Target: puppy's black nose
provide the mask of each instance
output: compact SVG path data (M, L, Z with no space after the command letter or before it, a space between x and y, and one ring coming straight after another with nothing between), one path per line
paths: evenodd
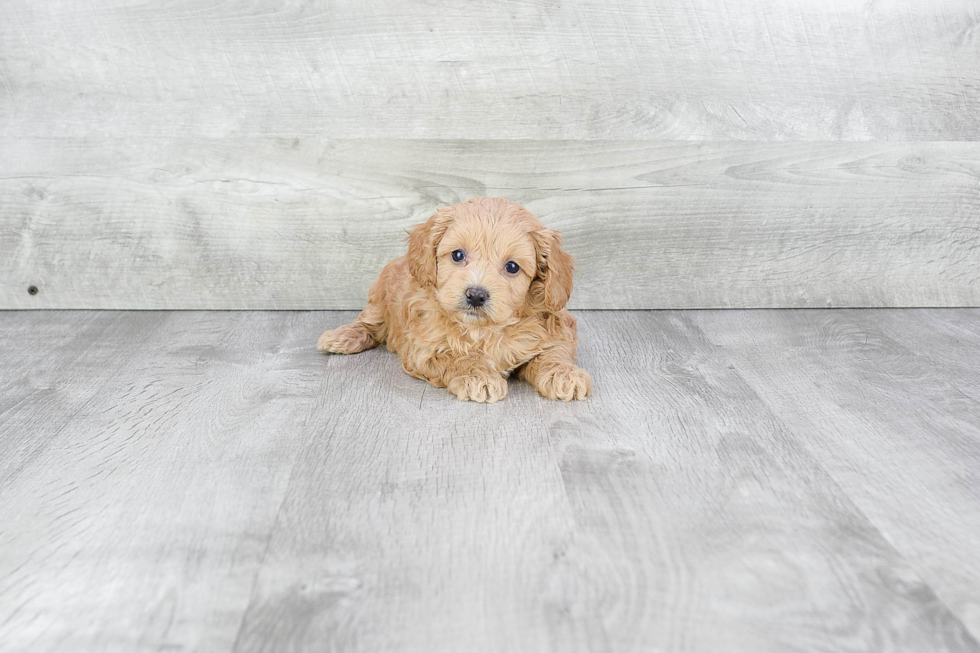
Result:
M484 305L489 298L489 294L483 287L470 287L465 292L467 302L471 307L478 308Z

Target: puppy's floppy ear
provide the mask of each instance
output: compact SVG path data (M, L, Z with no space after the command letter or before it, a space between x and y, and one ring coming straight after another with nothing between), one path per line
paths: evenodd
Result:
M445 207L434 214L425 222L415 226L409 234L408 241L408 263L410 272L417 281L424 286L435 285L437 278L436 249L446 230L453 220L454 215L450 207Z
M574 258L562 248L562 237L557 230L543 228L530 233L536 244L537 254L537 277L542 280L544 287L544 299L545 307L551 311L558 311L565 307L572 290L574 266Z

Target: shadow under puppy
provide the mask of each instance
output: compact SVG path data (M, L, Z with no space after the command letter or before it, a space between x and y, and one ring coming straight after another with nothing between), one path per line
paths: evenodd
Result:
M369 291L368 304L354 322L324 333L317 343L318 350L349 355L386 343L389 350L398 353L406 373L448 390L462 400L493 402L505 397L512 372L535 387L546 399L585 399L591 392L591 376L573 363L577 344L576 320L565 308L572 289L573 258L563 250L560 233L544 227L525 207L501 198L478 198L441 209L409 233L407 254L388 263Z

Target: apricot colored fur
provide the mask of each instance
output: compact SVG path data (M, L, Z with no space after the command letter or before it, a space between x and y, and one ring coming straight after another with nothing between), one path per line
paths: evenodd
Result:
M562 400L585 399L592 391L590 375L573 363L577 344L576 319L564 308L572 290L573 258L563 250L560 233L544 227L526 208L501 198L478 198L441 209L409 233L408 254L387 264L369 291L368 304L354 322L324 333L316 344L321 351L352 354L383 344L398 355L406 372L467 401L494 402L507 395L507 379L512 373L534 386L545 398ZM485 305L475 309L467 305L465 292L478 285L490 293ZM451 252L463 249L466 260L453 262ZM508 272L505 267L511 260L521 268L515 275Z

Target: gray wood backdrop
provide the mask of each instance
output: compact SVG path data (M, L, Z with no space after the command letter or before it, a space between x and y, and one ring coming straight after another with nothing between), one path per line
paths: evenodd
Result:
M309 3L271 0L50 2L0 1L0 308L157 308L345 309L362 307L368 286L385 261L403 252L404 230L440 206L478 195L502 195L526 204L544 223L562 230L579 263L574 308L909 306L980 306L980 5L974 0L745 0L458 3L450 0Z

